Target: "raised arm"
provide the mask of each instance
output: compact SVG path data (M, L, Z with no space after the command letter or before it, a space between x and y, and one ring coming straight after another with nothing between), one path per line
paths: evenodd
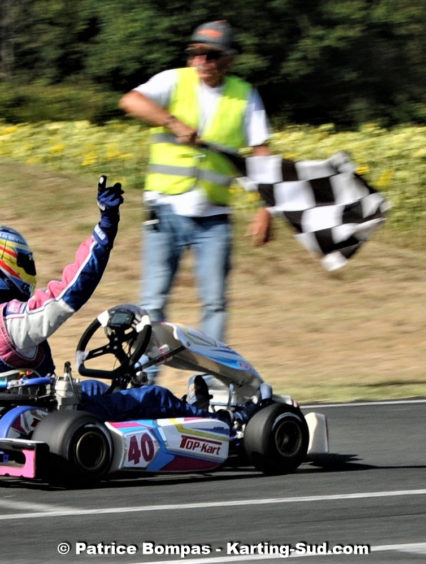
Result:
M102 176L99 181L97 202L100 209L101 217L99 222L95 227L92 235L81 244L76 252L74 262L64 268L61 279L50 281L45 289L36 290L33 296L26 303L15 299L8 303L5 309L5 321L8 334L15 347L25 356L26 351L46 340L64 322L87 302L99 283L106 267L117 231L119 220L119 207L123 201L121 185L117 183L109 189L106 184L106 177Z

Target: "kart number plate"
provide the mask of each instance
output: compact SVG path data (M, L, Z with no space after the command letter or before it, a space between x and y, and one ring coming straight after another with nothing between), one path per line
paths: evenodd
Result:
M158 445L149 432L145 430L139 433L127 434L126 437L126 457L125 466L132 468L146 468L155 457L158 450Z

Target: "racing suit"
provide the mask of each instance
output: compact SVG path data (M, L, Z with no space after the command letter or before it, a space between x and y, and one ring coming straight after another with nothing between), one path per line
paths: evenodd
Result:
M150 419L180 417L214 417L214 415L196 407L178 398L169 389L156 385L145 385L141 387L116 391L110 394L101 395L107 388L106 384L94 391L90 381L81 383L83 391L80 404L80 409L90 412L105 421L115 421L137 419Z
M94 291L100 280L107 264L112 246L113 239L106 244L101 244L98 238L101 230L98 224L93 235L81 244L77 250L74 263L65 267L62 274L62 279L49 282L46 289L37 289L32 297L26 302L14 299L0 306L0 373L16 368L31 368L43 375L52 374L55 368L47 338L52 334L72 315L84 305Z
M116 232L116 224L114 229L102 229L102 219L90 237L79 246L73 263L64 268L61 280L50 281L45 289L38 289L27 302L14 299L0 305L0 373L8 371L14 368L34 369L41 375L53 374L55 369L51 351L47 338L88 301L101 279L109 258ZM80 408L91 412L104 420L123 420L133 418L146 418L188 416L206 416L205 412L177 398L168 390L159 386L150 386L120 391L103 396L104 387L83 386L83 391Z

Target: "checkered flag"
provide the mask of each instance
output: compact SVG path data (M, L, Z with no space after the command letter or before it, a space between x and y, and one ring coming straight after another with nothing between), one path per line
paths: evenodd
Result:
M247 190L259 192L270 212L276 216L283 216L297 232L295 236L307 250L320 256L322 264L327 270L334 270L343 266L349 259L385 220L385 213L389 207L383 196L373 188L360 176L356 174L356 167L345 152L338 152L325 161L291 161L283 159L279 156L250 157L245 160L244 176L237 180ZM242 171L242 160L233 162Z

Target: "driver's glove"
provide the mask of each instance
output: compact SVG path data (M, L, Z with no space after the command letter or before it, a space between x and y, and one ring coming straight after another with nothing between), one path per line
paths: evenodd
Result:
M101 219L95 229L94 234L96 239L100 244L112 247L113 242L116 235L120 218L119 208L123 201L123 191L120 183L116 183L111 187L107 187L107 175L102 175L99 180L98 187L97 203L101 213Z

